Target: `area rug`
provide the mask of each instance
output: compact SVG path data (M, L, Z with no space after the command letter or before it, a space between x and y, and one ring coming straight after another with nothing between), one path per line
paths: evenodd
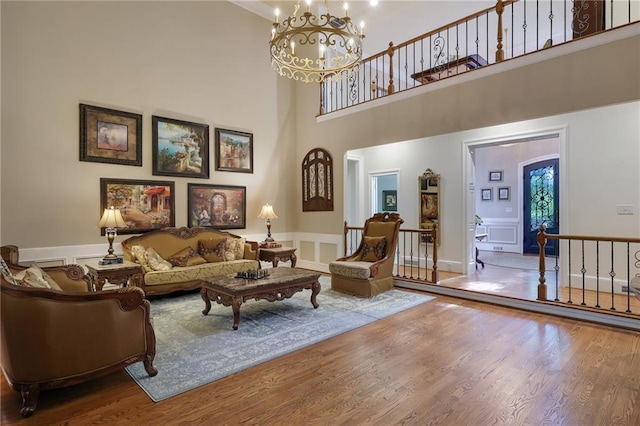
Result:
M539 267L539 257L536 255L530 256L526 256L515 253L483 251L479 251L479 259L483 261L486 265L490 265L504 267L537 271ZM546 270L553 270L555 263L555 259L550 257L545 257L545 264Z
M291 299L271 303L266 301L248 301L241 306L239 327L237 331L232 330L233 315L230 307L214 304L207 317L201 313L205 305L198 293L160 299L151 301L151 310L157 342L154 365L158 370L157 376L149 378L140 362L125 368L128 373L149 396L155 402L174 396L248 368L429 301L434 297L395 289L368 299L359 298L331 291L329 277L320 277L322 289L317 299L320 306L315 310L310 302L311 290L296 293Z

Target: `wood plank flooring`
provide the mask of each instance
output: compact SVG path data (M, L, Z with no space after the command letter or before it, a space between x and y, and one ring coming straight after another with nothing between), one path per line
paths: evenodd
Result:
M435 300L158 403L153 403L125 372L115 373L81 385L42 393L37 411L29 420L19 417L20 395L10 390L3 376L0 385L0 422L4 425L33 424L94 425L163 425L186 424L227 425L536 425L640 425L640 333L438 295Z

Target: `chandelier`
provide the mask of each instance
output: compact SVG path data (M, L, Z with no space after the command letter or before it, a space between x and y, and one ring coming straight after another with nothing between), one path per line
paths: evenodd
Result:
M306 11L298 16L300 3L296 4L292 15L279 22L279 10L276 8L270 43L270 52L274 69L282 76L307 83L314 82L321 82L329 76L336 80L352 76L359 69L362 56L362 41L364 37L363 28L365 22L361 22L359 28L353 24L348 14L348 4L344 2L344 16L340 17L330 14L327 0L325 0L326 13L315 15L311 12L311 0L306 0Z

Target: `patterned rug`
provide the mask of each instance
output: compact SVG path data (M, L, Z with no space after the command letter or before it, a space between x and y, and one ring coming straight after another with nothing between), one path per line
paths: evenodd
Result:
M330 287L330 278L324 276L320 278L322 289L317 298L320 307L315 310L310 302L311 290L296 293L291 299L271 303L266 301L248 301L241 306L239 327L237 331L232 330L233 313L230 307L214 304L206 317L201 312L205 306L199 293L150 301L157 342L157 351L154 365L159 371L157 376L149 378L140 362L126 368L127 372L150 397L155 402L171 397L256 365L340 334L434 299L429 296L394 289L370 299L358 298L332 291Z

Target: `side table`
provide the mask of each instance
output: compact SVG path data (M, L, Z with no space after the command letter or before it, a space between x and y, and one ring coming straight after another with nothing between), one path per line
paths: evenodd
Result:
M84 264L88 270L88 274L91 279L95 291L102 291L106 281L115 285L125 286L131 284L144 290L143 271L141 265L133 262L125 261L120 264L101 265L97 261Z
M273 268L277 267L280 261L291 261L291 268L295 267L296 262L297 258L295 254L296 248L284 247L279 247L275 248L259 248L259 261L272 262Z

